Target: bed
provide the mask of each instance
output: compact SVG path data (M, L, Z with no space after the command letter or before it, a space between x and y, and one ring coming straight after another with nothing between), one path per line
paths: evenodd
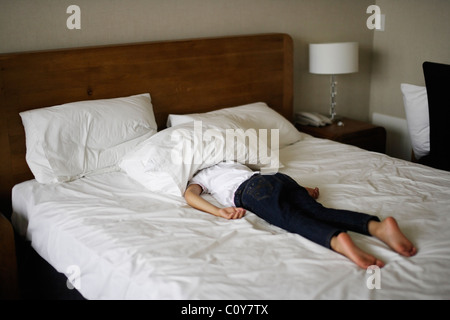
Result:
M76 289L85 299L278 300L319 299L450 299L450 293L450 173L298 132L293 125L293 42L286 34L256 35L149 43L0 55L2 124L1 129L1 190L2 212L12 212L12 222L17 234L27 240L35 251L55 269L68 278L67 286ZM224 140L223 128L254 129L245 139L275 133L261 145L269 146L271 156L251 162L257 170L274 169L289 174L302 185L320 187L320 202L327 206L366 212L380 217L395 216L404 232L418 248L418 254L410 258L399 256L374 238L352 234L356 244L387 262L384 268L363 270L342 256L266 223L249 211L242 220L229 221L200 212L188 206L181 195L187 179L197 170L218 160L217 156ZM229 156L240 162L240 151L247 162L255 154L243 138L243 148ZM115 133L110 126L122 128L121 143L114 143ZM90 123L75 134L71 126ZM213 133L214 139L196 138L207 133ZM110 148L103 148L103 141L108 141ZM201 158L194 158L199 147ZM78 141L86 141L80 149ZM192 161L182 161L188 155Z

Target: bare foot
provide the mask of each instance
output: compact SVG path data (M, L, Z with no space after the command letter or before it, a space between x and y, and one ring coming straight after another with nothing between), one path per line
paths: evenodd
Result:
M372 235L376 237L385 243L395 251L400 254L407 257L413 256L417 253L417 249L415 247L406 237L401 231L396 221L393 217L389 217L381 222L375 221L369 221L369 231Z
M350 236L346 232L342 232L331 239L331 248L335 251L345 256L355 263L360 267L366 269L371 265L375 265L381 268L384 266L384 262L369 254L365 252L356 246Z

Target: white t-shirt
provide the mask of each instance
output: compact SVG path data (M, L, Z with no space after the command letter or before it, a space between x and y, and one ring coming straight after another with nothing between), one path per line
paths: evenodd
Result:
M226 207L234 206L234 196L235 192L240 185L256 173L250 169L245 165L230 161L226 162L222 162L213 166L204 169L200 171L190 180L189 184L197 184L201 186L204 193L209 193L221 204Z

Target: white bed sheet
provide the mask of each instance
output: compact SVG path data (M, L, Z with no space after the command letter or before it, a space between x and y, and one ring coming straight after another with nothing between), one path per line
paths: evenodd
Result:
M280 160L285 166L281 171L289 174L302 185L319 187L321 191L320 202L327 206L366 212L383 218L391 215L396 217L403 231L417 246L419 254L408 259L393 252L377 239L351 233L357 244L385 261L386 265L379 274L380 289L369 289L374 275L358 267L346 258L296 235L269 225L250 212L241 220L230 221L200 212L187 206L183 198L150 193L119 171L56 185L41 185L33 180L16 185L13 190L13 223L16 230L27 237L36 251L60 272L70 274L75 266L80 272L80 277L76 278L80 293L88 299L450 299L450 173L429 168L339 143L307 136L304 140L280 150Z

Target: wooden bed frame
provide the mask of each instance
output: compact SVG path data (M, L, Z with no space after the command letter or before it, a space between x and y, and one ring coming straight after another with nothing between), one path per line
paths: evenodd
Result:
M0 141L0 210L9 217L11 211L11 189L15 184L33 178L25 160L25 134L19 113L26 110L45 107L82 100L112 98L150 92L159 129L164 129L168 113L204 112L220 108L262 101L289 119L293 118L293 41L287 34L264 34L257 35L132 44L8 54L0 54L0 104L1 110Z

